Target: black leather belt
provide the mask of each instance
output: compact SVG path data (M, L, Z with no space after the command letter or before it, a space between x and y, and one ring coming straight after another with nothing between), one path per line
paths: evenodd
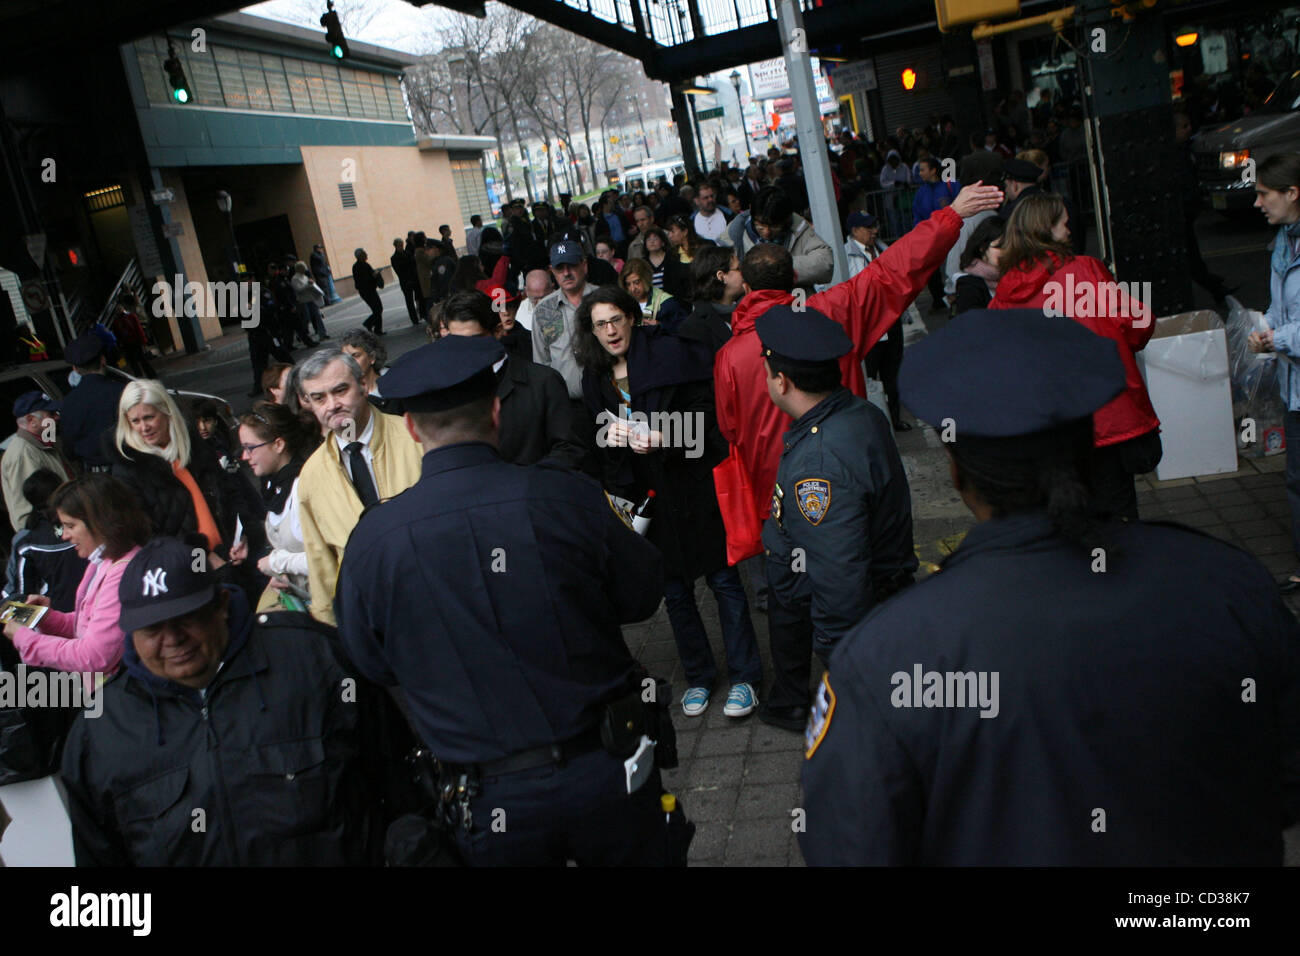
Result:
M520 772L552 764L561 763L603 747L599 727L594 727L564 742L532 748L495 760L473 765L480 778Z

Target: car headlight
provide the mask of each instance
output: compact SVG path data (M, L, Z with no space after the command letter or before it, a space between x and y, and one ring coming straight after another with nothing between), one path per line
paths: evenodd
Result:
M1250 149L1243 149L1234 151L1225 151L1220 153L1220 167L1224 169L1231 169L1243 165L1250 157Z

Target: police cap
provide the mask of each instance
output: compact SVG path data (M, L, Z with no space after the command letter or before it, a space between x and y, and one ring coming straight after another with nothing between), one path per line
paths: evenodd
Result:
M1018 182L1033 184L1037 182L1042 178L1043 172L1042 168L1031 162L1014 158L1005 160L1004 167L1004 175L1006 179Z
M402 355L378 381L379 399L374 403L387 413L443 411L463 405L495 393L499 379L497 373L505 361L505 348L492 337L447 335L434 342Z
M755 328L763 347L763 357L772 356L797 364L816 365L837 360L852 350L852 343L841 326L821 312L807 307L797 310L790 304L773 306L756 319Z
M1029 438L1042 435L1048 441L1063 427L1087 418L1125 388L1125 371L1116 342L1096 335L1071 319L1045 315L1041 310L973 310L960 316L938 332L906 349L898 381L901 400L917 417L935 426L951 419L957 443L982 442L989 450L1015 457L1033 457L1040 450Z
M91 366L103 352L104 345L103 340L92 332L86 332L68 344L64 353L65 360L72 365L87 368Z

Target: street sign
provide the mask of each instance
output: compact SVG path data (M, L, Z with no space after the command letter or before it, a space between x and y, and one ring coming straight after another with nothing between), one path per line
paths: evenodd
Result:
M41 281L37 279L30 279L23 283L21 290L22 299L29 312L37 312L44 311L48 306L48 299Z
M174 191L168 187L163 189L155 190L151 192L152 199L155 204L171 203L175 198Z
M699 121L703 121L715 118L721 118L725 116L725 111L723 107L717 107L698 111L697 110L696 117Z
M47 236L43 233L37 233L25 236L26 247L30 256L38 268L43 268L44 261L47 244Z

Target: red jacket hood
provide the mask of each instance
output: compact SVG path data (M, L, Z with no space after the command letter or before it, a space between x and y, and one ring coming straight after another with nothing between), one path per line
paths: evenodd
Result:
M775 305L788 304L794 300L793 293L779 290L758 290L747 293L737 304L732 314L731 324L733 337L742 333L753 330L756 318Z

